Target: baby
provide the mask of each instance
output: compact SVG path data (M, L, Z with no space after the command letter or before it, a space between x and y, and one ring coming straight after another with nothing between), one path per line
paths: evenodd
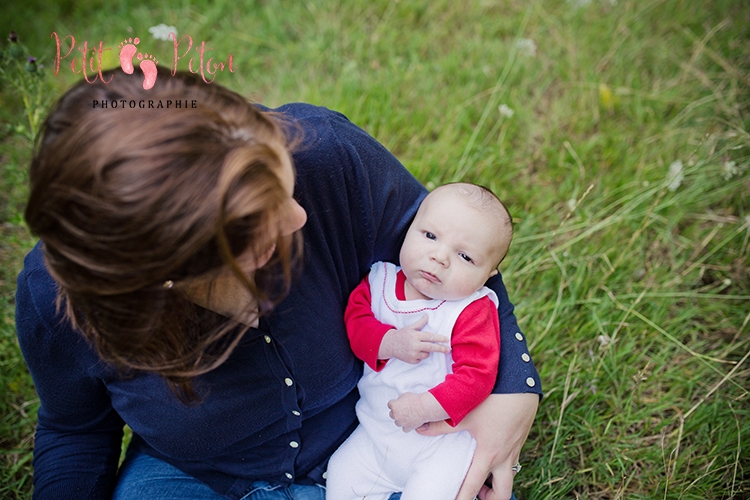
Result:
M353 352L366 363L364 374L358 386L361 397L356 407L360 425L330 459L327 476L327 500L346 500L350 499L387 500L393 492L403 492L402 500L455 500L472 459L476 443L467 431L429 437L413 431L427 422L446 420L455 426L490 394L496 379L499 355L499 325L495 292L484 286L506 254L512 238L511 216L493 192L479 186L460 183L438 187L424 199L406 235L400 254L400 267L382 261L373 265L369 274L352 293L344 316Z

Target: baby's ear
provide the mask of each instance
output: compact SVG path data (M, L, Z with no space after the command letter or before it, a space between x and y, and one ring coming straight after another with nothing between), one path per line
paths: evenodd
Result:
M490 274L489 277L492 277L498 274L500 272L496 269L493 269Z

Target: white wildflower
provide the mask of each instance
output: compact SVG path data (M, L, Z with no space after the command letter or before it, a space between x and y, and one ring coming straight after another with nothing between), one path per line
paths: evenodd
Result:
M592 382L586 382L586 384L589 388L592 394L596 395L597 391L596 379Z
M501 116L505 117L506 118L511 118L514 114L514 110L507 105L505 104L501 104L503 105L498 106L498 110Z
M740 169L737 167L736 162L732 161L727 161L722 165L721 170L724 180L728 180L740 173Z
M152 34L155 39L159 40L163 40L167 41L172 39L168 36L172 31L176 37L178 33L176 27L172 26L168 26L163 23L149 28L148 31Z
M569 198L571 199L567 200L567 204L568 210L572 212L575 208L577 204L577 202L576 198Z
M605 347L612 343L612 339L610 336L606 335L599 335L597 339L602 347Z
M531 57L536 57L537 46L535 42L530 39L522 38L516 41L516 46L519 50L520 54Z
M673 192L677 190L681 184L684 178L683 168L683 164L681 160L676 160L670 164L669 168L669 172L667 176L667 188Z

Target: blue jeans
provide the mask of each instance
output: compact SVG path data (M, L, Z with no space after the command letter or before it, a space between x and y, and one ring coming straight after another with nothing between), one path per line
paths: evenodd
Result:
M225 500L225 498L214 491L208 486L164 461L142 453L130 453L122 465L112 500ZM321 486L289 485L274 484L263 481L256 481L242 500L325 500L325 488ZM400 498L400 494L392 496L393 500Z
M202 482L163 461L145 454L133 453L128 455L121 468L112 500L226 500ZM321 486L289 485L273 484L258 480L241 500L325 500L325 488ZM401 494L396 492L389 500L400 500ZM514 495L510 500L515 500Z

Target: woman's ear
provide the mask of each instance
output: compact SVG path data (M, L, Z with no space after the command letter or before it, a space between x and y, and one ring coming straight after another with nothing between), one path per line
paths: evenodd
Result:
M490 274L489 277L492 277L498 274L500 272L496 269L493 269Z

